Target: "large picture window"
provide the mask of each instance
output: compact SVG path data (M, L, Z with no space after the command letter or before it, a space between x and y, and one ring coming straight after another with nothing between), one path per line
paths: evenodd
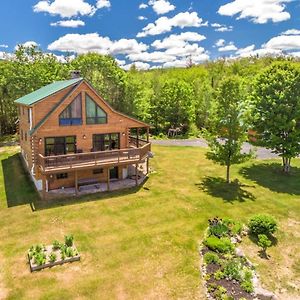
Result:
M65 137L51 137L45 138L45 156L61 155L73 153L76 153L76 137L74 136L69 136Z
M86 93L86 123L89 124L103 124L107 123L107 115L105 111L99 106L96 104L94 100L92 100Z
M82 123L82 103L81 94L79 94L67 108L60 114L59 119L59 125L62 126L70 126L81 125Z

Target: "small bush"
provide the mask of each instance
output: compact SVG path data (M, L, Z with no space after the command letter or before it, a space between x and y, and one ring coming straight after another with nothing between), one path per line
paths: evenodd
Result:
M244 291L248 293L252 293L254 290L253 285L251 281L245 281L241 283L241 287Z
M74 255L74 251L72 247L67 247L65 250L65 255L68 257L73 257Z
M54 263L56 261L57 257L55 253L53 252L49 255L49 259L51 263Z
M240 234L241 234L243 227L242 223L239 222L229 218L225 218L223 221L223 225L224 223L229 229L233 235Z
M217 264L219 262L219 258L217 254L210 252L206 252L208 253L205 253L204 257L204 261L208 264L212 264L210 263Z
M73 242L74 238L73 235L66 235L65 238L65 244L67 247L71 247L73 246Z
M42 252L37 252L36 254L35 252L34 259L35 264L40 265L38 266L45 264L46 262L46 255Z
M215 272L214 275L214 279L216 280L220 280L224 278L225 278L225 277L224 273L220 270L219 270Z
M234 246L228 238L220 238L220 239L215 236L210 236L204 241L204 245L205 245L210 249L217 252L224 253L230 252L234 250Z
M266 252L267 248L271 246L272 243L271 242L265 234L259 234L258 237L258 246L261 247L264 252Z
M57 250L61 248L61 243L59 241L55 240L56 241L53 241L52 245L52 249L55 250Z
M234 279L240 281L241 279L241 266L240 262L239 262L235 260L232 260L225 264L223 271L224 275L231 280Z
M260 214L262 215L256 215L251 218L248 225L251 233L255 234L256 235L262 234L269 235L275 233L277 229L277 223L275 219L271 216L270 215L266 215Z

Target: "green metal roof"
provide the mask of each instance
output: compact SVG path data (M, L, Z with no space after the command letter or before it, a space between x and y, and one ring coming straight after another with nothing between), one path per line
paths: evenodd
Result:
M58 81L54 82L35 91L20 98L16 100L15 99L15 103L21 104L29 106L34 104L39 101L57 92L66 88L83 80L83 78L78 78L69 80L62 81Z

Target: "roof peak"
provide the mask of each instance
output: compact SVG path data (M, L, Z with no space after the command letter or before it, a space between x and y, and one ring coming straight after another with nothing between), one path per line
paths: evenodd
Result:
M65 80L55 81L28 94L14 101L16 103L28 106L34 105L36 103L64 89L80 82L85 79L81 78L77 78Z

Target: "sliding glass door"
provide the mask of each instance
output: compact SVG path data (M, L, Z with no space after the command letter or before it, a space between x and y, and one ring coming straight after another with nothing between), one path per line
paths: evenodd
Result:
M120 148L120 138L119 133L110 133L108 134L97 134L93 135L93 151L104 151L118 149Z

